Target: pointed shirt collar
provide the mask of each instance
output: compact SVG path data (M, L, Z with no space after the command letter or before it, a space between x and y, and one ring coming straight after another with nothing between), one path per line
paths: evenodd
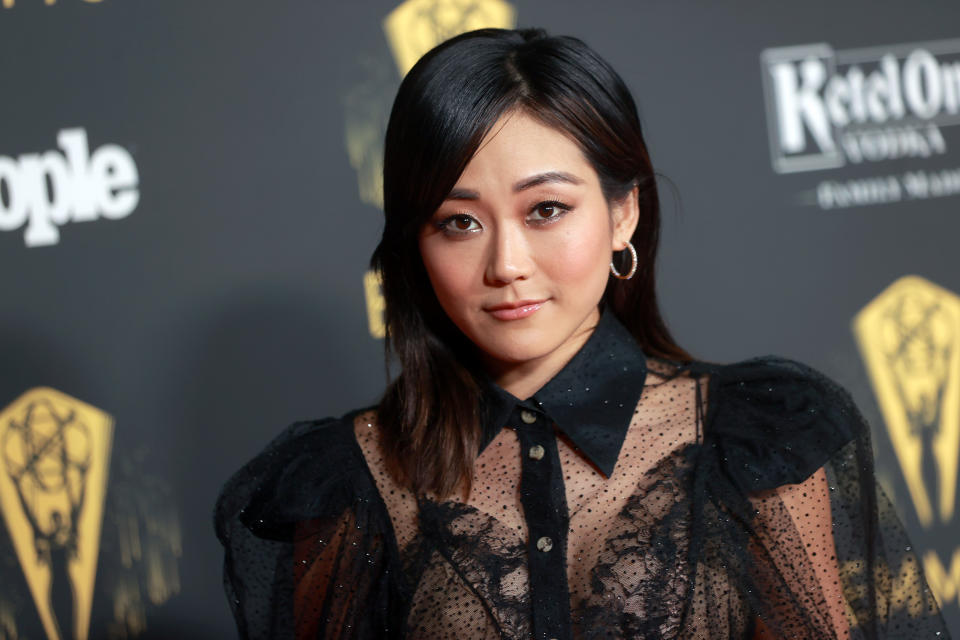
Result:
M522 401L491 381L484 395L483 439L481 452L505 426L513 426L510 421L516 409L525 409L540 412L552 421L592 463L609 478L613 471L645 383L647 367L645 354L633 337L611 310L605 310L595 330L575 356L556 375L531 397Z

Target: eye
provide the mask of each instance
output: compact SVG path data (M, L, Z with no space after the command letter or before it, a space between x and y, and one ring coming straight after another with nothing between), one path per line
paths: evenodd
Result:
M535 224L546 224L551 223L562 217L573 208L558 200L550 200L548 201L543 201L534 206L528 219Z
M437 223L437 227L442 231L450 235L456 235L476 232L481 230L479 222L471 216L466 214L455 214L442 220Z

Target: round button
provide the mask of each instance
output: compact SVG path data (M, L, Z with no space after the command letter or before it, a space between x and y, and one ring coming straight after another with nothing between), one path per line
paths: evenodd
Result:
M536 415L532 412L528 410L524 409L525 410L521 410L520 415L522 421L527 424L533 424L536 420Z
M547 536L543 536L538 539L537 544L537 548L541 551L545 552L549 552L552 548L553 544L551 538Z
M529 458L536 460L542 459L545 453L544 447L540 445L534 445L529 448L528 454Z

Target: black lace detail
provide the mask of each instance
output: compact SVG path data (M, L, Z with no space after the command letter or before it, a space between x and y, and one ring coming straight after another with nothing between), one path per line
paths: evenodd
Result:
M675 369L678 376L708 376L707 409L702 431L690 424L690 440L659 453L659 460L639 472L621 507L593 533L598 551L585 588L570 590L574 638L750 638L760 626L778 638L837 638L847 631L852 638L948 638L948 633L916 557L889 501L875 482L868 426L845 390L811 368L782 358L764 357L724 366L701 363ZM456 501L420 501L416 535L400 552L389 514L354 436L351 416L342 419L294 425L236 474L225 487L216 507L216 528L225 549L225 584L242 638L310 637L529 638L531 614L526 539L492 515ZM637 458L621 452L616 473L628 473Z
M692 577L690 551L692 512L689 496L691 469L688 458L695 447L689 447L683 452L677 452L646 475L617 518L616 535L607 540L591 573L591 595L574 604L575 633L582 638L677 638L683 622Z
M419 503L421 528L424 533L423 539L416 543L412 555L423 556L422 546L430 546L435 550L423 567L415 568L407 563L409 575L422 585L434 584L423 574L440 571L441 564L453 571L461 582L479 598L484 610L492 619L497 632L503 638L525 638L530 636L530 603L525 545L515 532L507 528L494 517L463 503L451 502L437 503L423 498ZM441 589L433 606L443 609L454 609L453 615L466 613ZM413 611L411 620L431 614ZM420 628L423 624L410 624L411 629ZM445 616L452 615L447 610Z

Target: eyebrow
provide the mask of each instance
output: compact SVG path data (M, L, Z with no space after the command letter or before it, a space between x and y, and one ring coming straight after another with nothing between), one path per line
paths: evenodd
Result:
M557 182L578 185L583 183L583 180L572 174L561 171L548 171L524 179L514 184L512 189L514 193L518 193L533 187L544 184ZM478 192L472 190L459 188L453 188L445 199L447 200L477 200L480 196Z

